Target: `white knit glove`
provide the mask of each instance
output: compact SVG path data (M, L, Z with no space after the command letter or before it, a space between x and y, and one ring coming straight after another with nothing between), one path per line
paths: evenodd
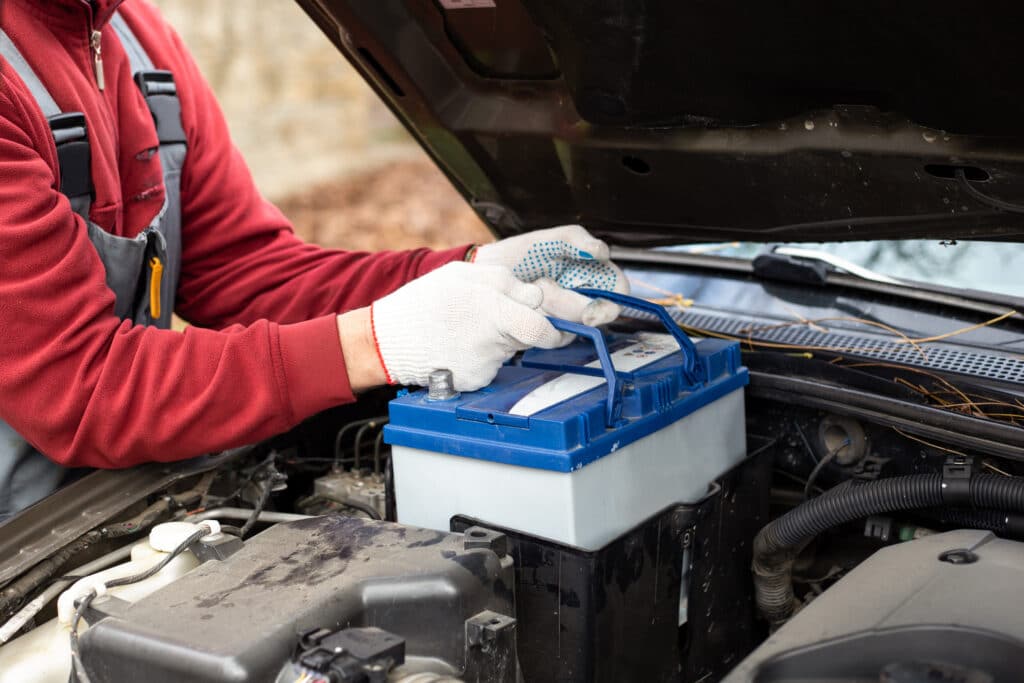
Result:
M591 235L582 226L570 225L531 232L477 247L472 257L473 263L506 266L523 282L547 281L543 310L550 315L569 319L589 325L601 325L612 321L619 315L620 307L606 300L588 300L581 309L578 302L571 306L551 307L553 298L564 302L565 297L556 294L550 285L557 285L565 289L584 287L613 291L628 294L630 289L628 281L622 272L610 259L610 251L607 244Z
M390 383L425 386L432 371L446 369L452 372L455 390L473 391L489 384L503 363L518 351L529 347L556 348L572 337L555 329L539 309L545 294L541 287L520 281L506 267L454 262L422 276L371 305L371 323L379 355Z

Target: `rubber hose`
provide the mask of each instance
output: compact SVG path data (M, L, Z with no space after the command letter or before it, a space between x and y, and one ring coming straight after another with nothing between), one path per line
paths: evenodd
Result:
M1024 538L1024 516L1003 511L984 509L933 508L921 511L922 517L946 526L988 530L1001 537L1019 539Z
M784 621L792 614L796 603L792 583L792 567L799 553L810 541L828 529L875 514L943 506L942 474L933 474L905 476L869 482L853 481L837 486L818 497L800 505L765 526L755 537L752 568L758 609L763 616L775 625ZM978 474L971 479L969 493L971 505L994 510L1024 511L1024 478L1008 477L990 474Z

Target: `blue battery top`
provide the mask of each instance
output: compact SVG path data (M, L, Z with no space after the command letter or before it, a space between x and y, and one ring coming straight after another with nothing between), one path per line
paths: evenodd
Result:
M715 339L690 340L673 331L673 335L602 333L568 323L563 328L592 337L590 341L581 337L563 349L527 351L517 364L503 367L489 387L442 401L428 400L426 391L419 391L395 398L389 405L390 421L383 438L390 444L520 466L564 472L578 469L674 422L749 383L747 369L741 366L738 343ZM598 353L593 337L605 344L617 371L609 378L608 353Z

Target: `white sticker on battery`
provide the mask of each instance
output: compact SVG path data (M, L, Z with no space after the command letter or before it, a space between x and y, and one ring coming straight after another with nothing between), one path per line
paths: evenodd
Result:
M514 415L529 416L556 404L570 399L592 389L605 384L606 380L602 377L566 373L536 388L517 402L508 413ZM640 333L638 337L640 341L610 354L616 371L627 372L639 369L679 351L679 344L670 334ZM595 360L584 367L600 367L600 361Z
M458 9L481 8L496 8L495 0L440 0L442 7L446 9Z

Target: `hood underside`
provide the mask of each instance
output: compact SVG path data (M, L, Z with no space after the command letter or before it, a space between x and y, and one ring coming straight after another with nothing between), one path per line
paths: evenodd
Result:
M1016 33L1024 21L1023 3L989 3L983 10L963 2L757 3L659 0L297 0L371 84L499 236L541 226L578 222L620 246L706 241L824 241L913 238L1022 240L1024 216L1013 208L1024 201L1024 59Z

